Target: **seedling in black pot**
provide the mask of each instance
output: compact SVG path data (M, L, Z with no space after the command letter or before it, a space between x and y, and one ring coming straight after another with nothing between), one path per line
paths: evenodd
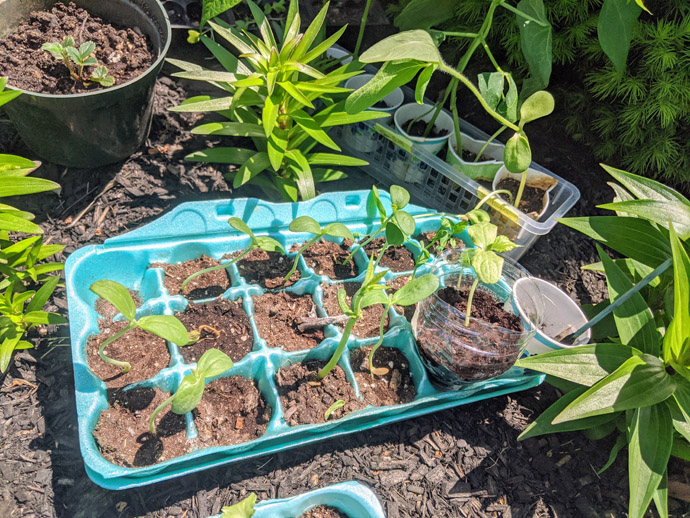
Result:
M95 51L96 47L95 43L89 41L82 43L78 49L72 36L66 36L62 42L52 42L44 43L41 48L46 51L50 52L55 58L63 62L67 68L72 78L76 81L80 80L86 84L90 82L95 82L104 87L112 86L115 82L114 78L108 74L107 68L102 65L98 65L97 59L92 55ZM86 74L84 69L89 66L95 67L90 76Z

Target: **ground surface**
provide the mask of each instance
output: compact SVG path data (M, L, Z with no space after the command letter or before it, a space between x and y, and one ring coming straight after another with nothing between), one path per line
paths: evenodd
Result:
M389 517L627 517L627 477L624 453L601 477L595 473L605 463L613 441L591 442L577 432L517 443L516 437L557 395L547 386L474 404L368 431L142 488L119 492L103 490L87 479L79 452L72 366L65 326L33 337L38 349L19 354L0 390L0 517L157 517L204 518L251 492L257 492L260 499L284 497L345 480L355 480L368 484L382 500ZM194 118L167 113L164 108L180 102L186 95L164 77L158 84L156 112L150 139L141 151L126 161L95 170L71 170L47 164L39 174L60 181L63 193L35 196L26 209L35 211L50 242L67 244L66 254L88 243L95 243L145 224L183 201L223 198L256 194L248 189L231 192L217 167L182 162L183 155L205 145L187 133ZM596 274L579 271L580 266L595 261L594 244L563 226L557 226L549 235L541 238L521 263L536 274L557 283L581 302L598 301L603 297L604 282ZM611 192L605 185L606 178L585 149L564 138L557 114L529 128L536 161L576 184L584 196L571 215L595 214L595 205L610 200ZM1 131L0 151L30 155L9 131ZM327 190L368 188L371 182L362 174L340 184L326 185ZM672 516L681 516L688 510L678 500L670 499ZM673 465L672 476L683 481L688 475L687 466ZM67 304L61 291L55 299L55 309L65 312Z

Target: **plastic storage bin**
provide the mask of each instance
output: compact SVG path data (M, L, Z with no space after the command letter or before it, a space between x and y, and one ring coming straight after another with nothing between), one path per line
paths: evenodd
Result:
M264 436L249 442L203 449L157 464L133 468L115 465L103 459L92 433L102 411L108 408L105 384L93 374L87 363L87 338L98 331L95 294L88 287L98 279L112 279L139 293L143 303L137 314L172 314L185 309L191 302L180 295L168 293L163 284L163 269L148 267L153 262L175 263L192 259L204 254L217 259L247 246L248 238L230 228L227 221L232 215L243 219L257 235L269 235L279 240L288 249L294 243L302 242L310 236L289 232L288 225L296 216L309 215L323 224L338 221L347 225L353 232L367 233L378 226L379 217L369 191L325 194L307 202L274 204L254 199L235 199L185 203L148 225L111 239L100 245L81 248L69 257L66 264L66 277L80 446L87 473L95 483L110 489L125 489L168 479L216 466L305 445L315 441L355 432L538 385L544 377L514 367L500 377L476 383L456 392L440 392L432 386L416 350L411 328L407 320L391 309L389 327L382 345L399 349L407 358L417 395L411 402L396 406L378 407L369 406L339 419L313 425L289 426L285 421L274 379L275 372L286 362L329 358L341 337L339 328L328 326L325 330L325 340L315 349L291 352L269 347L256 329L251 300L265 292L260 286L246 283L234 265L227 268L232 286L221 296L233 300L241 299L253 327L253 350L221 377L239 375L253 379L272 410L272 417ZM176 346L169 343L171 364L138 386L156 387L165 392L173 392L193 366L185 363ZM300 262L302 279L287 291L311 294L321 316L325 315L321 300L320 283L326 279L307 268L303 258ZM339 363L350 380L355 380L349 360L350 351L376 342L376 338L359 339L352 337ZM417 220L418 232L424 232L438 227L439 216L425 216ZM354 256L360 275L351 281L362 280L368 263L367 255L361 250ZM412 205L406 209L412 214L428 214L430 209ZM193 419L187 415L188 437L195 437ZM390 197L382 192L383 203L390 211ZM431 270L432 260L420 268L420 274ZM387 273L386 281L406 273ZM356 395L360 395L357 385L353 382Z

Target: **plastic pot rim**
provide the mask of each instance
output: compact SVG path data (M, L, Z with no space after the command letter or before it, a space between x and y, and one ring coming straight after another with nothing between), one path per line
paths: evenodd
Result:
M442 118L449 119L451 120L451 128L448 134L438 137L429 137L425 138L410 135L402 128L402 124L409 122L411 118L401 121L399 119L399 115L402 110L408 107L416 107L421 108L431 112L420 119L426 122L430 122L435 106L426 104L419 104L414 102L412 103L403 104L394 111L394 123L397 130L407 138L417 143L440 144L446 141L454 135L454 130L452 127L452 119L449 114L442 110L440 111L437 119L434 124L434 127L438 127L437 125Z

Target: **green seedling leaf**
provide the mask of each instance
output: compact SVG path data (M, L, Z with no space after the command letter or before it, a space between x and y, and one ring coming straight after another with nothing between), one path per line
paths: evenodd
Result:
M381 285L374 284L374 285L369 286L359 299L359 309L363 309L378 304L386 305L388 301L385 291L386 287Z
M479 223L471 225L466 229L476 247L484 249L488 248L497 238L497 227L489 222L479 222Z
M522 133L514 133L512 137L506 142L504 153L504 163L506 168L513 173L523 173L528 169L532 161L531 149L526 134Z
M398 225L392 221L389 221L386 225L385 229L386 241L389 244L393 246L398 246L402 245L405 241L405 235Z
M122 284L109 280L102 280L94 282L90 287L90 290L103 299L111 303L127 320L131 321L135 319L136 313L136 307L133 299L128 290Z
M345 401L343 400L338 400L335 402L325 411L324 416L324 421L328 421L333 412L345 406Z
M198 405L202 398L205 385L205 380L203 376L193 373L184 377L178 389L172 397L172 405L171 410L178 415L182 415L193 410Z
M222 513L221 518L251 518L255 513L254 507L256 503L257 497L256 493L252 493L241 501L231 506L226 506L221 509Z
M246 223L239 218L235 217L230 217L228 223L232 228L248 235L254 240L254 235L252 231Z
M83 61L94 52L96 47L94 42L88 41L81 44L79 48L79 54Z
M489 247L490 250L499 253L506 252L512 250L520 245L514 243L507 237L503 235L498 235L491 245ZM457 231L453 232L457 234Z
M345 225L341 223L336 222L326 225L323 229L323 233L330 236L335 237L347 239L354 241L355 239L352 233Z
M279 252L285 255L285 250L283 246L276 240L272 238L265 236L260 236L255 238L255 240L257 247L265 251L270 252Z
M295 219L290 223L289 228L292 232L304 232L313 234L317 235L321 233L321 229L320 225L317 221L312 218L308 216L300 216Z
M346 290L342 288L338 288L337 295L337 299L341 312L347 316L350 312L350 308L347 302L347 294Z
M171 342L179 346L184 346L188 344L189 338L187 331L183 324L175 317L170 315L151 315L142 317L137 321L139 327L153 334Z
M472 266L481 282L485 284L495 284L500 280L504 261L505 260L493 252L480 249L476 251L472 260Z
M209 378L221 375L231 369L234 365L233 361L224 353L217 349L210 349L202 355L197 364L197 370L202 377Z
M397 60L384 63L371 80L360 88L351 93L345 102L344 107L347 113L353 116L361 113L383 99L396 89L406 84L414 78L418 71L424 67L424 63L414 60ZM381 115L386 115L379 112L372 112Z
M442 60L441 56L429 33L423 30L411 30L392 35L375 44L361 55L360 62L367 63L383 62L397 60L416 60L429 63L441 64Z
M410 195L408 191L402 187L395 185L391 185L390 190L390 196L392 204L394 209L402 209L408 205L410 200Z
M600 11L597 28L598 39L602 49L609 58L620 75L624 71L635 24L641 12L640 6L627 0L605 0Z
M439 286L439 280L437 276L433 274L427 274L413 279L407 284L402 287L393 294L392 299L393 304L404 306L410 306L423 300L435 293Z
M554 111L555 103L553 96L548 92L542 90L536 92L526 99L520 108L520 128L524 128L524 125L537 119L550 115Z
M393 215L392 219L398 227L406 236L410 236L414 234L416 229L416 223L413 217L408 213L404 211L396 210Z
M65 36L62 42L62 46L66 48L69 47L75 47L75 42L72 36L68 35L69 36Z

